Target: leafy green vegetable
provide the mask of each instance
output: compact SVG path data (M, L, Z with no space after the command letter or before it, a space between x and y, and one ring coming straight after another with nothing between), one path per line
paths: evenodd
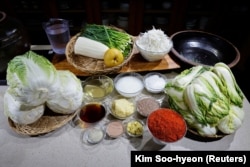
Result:
M7 91L4 95L4 114L16 123L21 124L29 124L33 123L39 119L43 114L44 113L45 105L43 104L33 107L23 105L21 102L16 100L14 96L13 96Z
M83 36L100 42L104 44L110 48L116 48L122 51L122 52L125 57L128 56L132 48L132 41L131 36L127 33L123 31L119 31L116 29L115 28L103 25L91 24L87 24L81 31L80 36Z
M83 97L83 93L82 89L81 82L74 74L69 71L62 71L56 70L52 63L47 59L43 56L39 55L32 51L29 51L24 54L14 57L9 63L7 69L7 80L8 88L4 95L4 112L6 116L7 116L15 122L21 124L29 124L34 122L40 118L43 115L46 104L52 111L59 113L66 114L70 114L76 111L82 104Z
M18 55L9 62L7 70L7 83L9 86L8 92L13 95L16 99L20 101L24 104L31 106L36 106L41 104L45 102L47 98L49 93L55 92L58 88L53 84L57 79L57 73L55 68L49 60L44 57L39 55L32 51L29 51L22 55Z
M165 87L165 91L168 96L168 100L170 107L174 109L181 114L182 114L188 125L191 129L196 129L199 134L203 136L211 136L215 135L219 130L224 133L228 134L232 133L239 128L242 122L244 116L244 112L242 108L243 102L243 94L236 82L236 81L229 67L223 63L218 63L213 67L209 67L195 66L189 69L185 70L174 78L174 79L168 82Z
M223 82L224 87L226 88L226 92L224 92L228 97L231 101L231 102L240 107L242 107L243 103L243 99L244 97L242 92L238 85L239 84L237 84L232 72L231 71L228 66L227 66L223 63L217 63L214 67L213 71L220 77L222 82Z
M83 92L82 87L81 81L72 73L70 71L64 70L59 70L57 71L59 78L55 84L59 85L58 86L58 90L56 93L49 96L46 102L47 106L53 111L58 113L67 114L73 113L75 111L81 106L83 99L83 94L80 92Z
M237 106L231 104L229 114L222 119L219 123L218 125L218 129L222 132L226 134L230 134L235 132L241 125L243 121L244 115L244 113L242 109Z

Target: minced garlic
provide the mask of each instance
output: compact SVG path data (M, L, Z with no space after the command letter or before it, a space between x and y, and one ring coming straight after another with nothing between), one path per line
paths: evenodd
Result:
M127 127L127 132L130 134L137 136L139 136L143 134L143 127L142 123L136 120L128 122Z

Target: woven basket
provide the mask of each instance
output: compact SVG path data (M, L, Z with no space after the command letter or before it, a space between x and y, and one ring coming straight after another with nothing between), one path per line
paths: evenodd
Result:
M133 48L132 48L130 53L123 62L119 65L112 67L105 67L104 62L103 60L91 58L86 56L74 54L74 45L80 33L79 33L74 36L71 39L67 44L65 53L66 55L67 61L77 69L87 74L92 75L111 74L115 73L121 70L122 67L127 64L132 57L136 52L136 49L134 43L134 38L132 37L133 44Z
M47 109L46 108L44 115L37 121L31 124L25 125L14 123L9 117L8 120L10 126L16 133L24 135L33 136L42 135L53 131L63 126L73 119L77 112L75 112L71 114L61 114L53 113L51 110Z

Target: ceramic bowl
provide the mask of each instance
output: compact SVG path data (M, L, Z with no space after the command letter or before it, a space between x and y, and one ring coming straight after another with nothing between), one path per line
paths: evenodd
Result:
M163 59L170 51L172 47L172 40L171 42L170 40L170 45L171 45L168 49L167 47L166 50L162 51L153 51L147 50L141 47L142 46L138 44L138 40L137 39L135 43L138 50L144 59L150 62L159 61Z
M228 65L230 68L234 66L239 62L240 58L240 52L231 42L224 38L214 34L202 31L192 30L181 31L177 32L170 36L173 42L173 47L171 51L175 56L185 63L192 65L201 65L212 66L219 62L222 62Z

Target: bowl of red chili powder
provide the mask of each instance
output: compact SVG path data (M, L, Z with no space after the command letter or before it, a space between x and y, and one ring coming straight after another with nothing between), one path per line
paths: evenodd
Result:
M168 108L159 108L151 113L148 117L147 120L147 125L149 130L153 137L154 141L155 141L160 144L165 144L178 141L184 137L187 131L187 127L186 123L184 119L180 114L173 110Z

